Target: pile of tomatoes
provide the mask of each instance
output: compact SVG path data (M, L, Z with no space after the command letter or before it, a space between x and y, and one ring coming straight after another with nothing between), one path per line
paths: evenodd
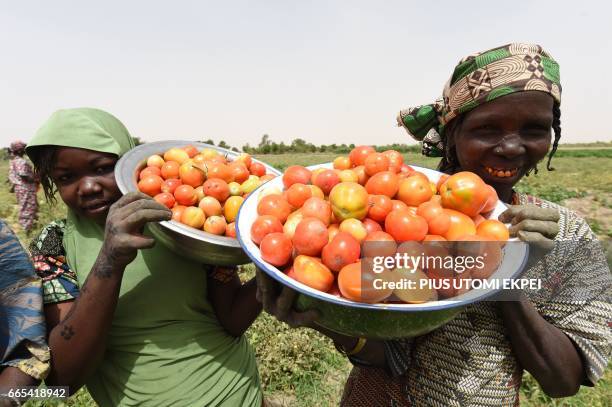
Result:
M497 242L508 240L508 228L499 221L486 218L499 201L496 192L477 175L470 172L460 172L451 176L442 175L435 184L424 174L405 164L399 151L390 150L380 153L370 146L357 146L347 156L337 157L333 162L333 169L318 168L312 171L305 167L294 165L287 168L282 177L284 188L267 187L258 196L257 217L251 227L251 238L260 249L262 257L265 261L284 270L289 276L312 288L356 301L373 303L388 300L394 291L368 290L364 283L362 262L371 260L373 254L368 252L368 242L386 242L393 252L418 253L436 250L457 255L456 250L443 246L450 241ZM432 292L394 292L401 302L421 302L458 295L459 290L441 288ZM437 270L433 268L414 271L408 278L427 278L431 279L458 278L446 274L449 270ZM476 277L477 271L469 270L460 277ZM485 278L492 273L492 268L479 272Z
M231 161L224 155L211 148L205 148L200 151L191 145L180 148L172 148L160 155L153 155L147 158L147 166L139 172L138 189L172 210L174 220L209 233L236 238L235 221L239 209L247 195L262 184L274 178L276 175L268 174L264 165L253 160L249 154L242 153Z

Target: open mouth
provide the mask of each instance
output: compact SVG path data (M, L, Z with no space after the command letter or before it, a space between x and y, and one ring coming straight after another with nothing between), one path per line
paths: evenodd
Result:
M520 168L498 168L486 166L484 166L485 171L490 175L493 176L500 178L508 178L513 177L518 173L519 169Z

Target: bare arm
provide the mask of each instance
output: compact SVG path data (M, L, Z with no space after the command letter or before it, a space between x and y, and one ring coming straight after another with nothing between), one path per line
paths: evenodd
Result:
M54 385L70 386L70 393L76 392L96 369L105 353L107 336L117 303L121 282L125 268L135 257L138 249L151 248L154 243L153 239L142 235L140 231L147 222L171 219L171 211L142 193L132 193L123 197L112 206L107 217L104 243L95 263L80 291L79 298L75 301L47 306L45 312L49 322L48 333L49 337L48 341L52 352L52 367L47 383Z
M241 336L251 325L262 310L262 305L256 299L256 292L257 286L254 278L244 284L242 284L238 275L235 269L223 268L219 267L208 275L208 297L220 323L229 334L236 337Z
M37 386L40 382L17 368L13 367L7 367L0 371L0 394L7 394L12 389L21 388L25 386ZM11 401L0 396L0 407L8 406L12 406Z

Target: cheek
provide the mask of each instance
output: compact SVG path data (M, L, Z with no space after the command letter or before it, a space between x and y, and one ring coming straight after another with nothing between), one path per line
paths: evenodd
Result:
M99 178L99 183L102 187L104 191L104 195L109 198L112 198L114 202L119 199L122 195L117 185L115 178L114 173L109 174L109 175Z
M483 157L486 153L488 151L489 147L480 143L468 140L464 140L464 141L457 143L455 147L457 156L459 163L464 170L470 170L479 167Z
M74 184L66 185L62 186L58 186L58 192L63 202L70 208L74 210L78 208L78 200L77 187L76 183Z

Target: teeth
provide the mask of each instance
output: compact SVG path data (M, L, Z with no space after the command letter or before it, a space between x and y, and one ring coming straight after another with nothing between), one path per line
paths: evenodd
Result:
M484 166L485 170L490 174L501 178L514 176L518 172L518 168L505 169L495 168Z

